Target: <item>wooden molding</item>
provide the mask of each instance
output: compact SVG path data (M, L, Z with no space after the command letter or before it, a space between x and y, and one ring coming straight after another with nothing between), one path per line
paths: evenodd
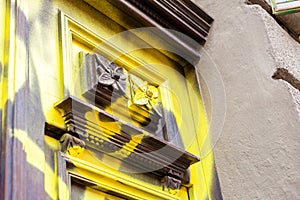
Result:
M179 47L181 54L194 64L199 61L199 52L200 46L205 44L208 33L214 20L203 10L190 0L180 0L176 1L170 0L147 0L143 1L137 0L106 0L112 5L120 10L123 14L127 15L130 20L135 22L135 27L125 27L129 29L144 27L154 27L158 30L155 34L155 38L161 38L163 42L169 45L169 49L176 52ZM85 1L104 14L111 18L111 14L103 10L103 5L98 2L90 0L85 0ZM118 22L123 26L122 22Z
M46 125L46 134L55 138L60 138L63 133L68 133L79 138L85 142L87 149L97 152L106 154L120 160L130 167L134 170L141 173L146 172L150 172L158 176L160 179L166 176L171 177L181 182L181 181L185 180L184 174L191 164L198 162L199 158L141 129L123 121L96 107L73 97L69 97L56 104L55 108L61 112L66 124L66 130L59 129L50 125ZM174 188L177 184L167 184Z
M66 154L58 151L58 175L62 181L59 181L59 199L63 200L67 200L71 199L72 181L77 182L87 187L91 187L97 190L106 192L113 191L115 192L112 194L123 199L139 199L144 200L149 199L176 200L181 199L178 196L170 194L165 191L152 188L140 183L122 176L119 174L109 170L104 169L83 160ZM98 176L92 176L95 174L99 175L110 181L104 182L96 178ZM84 175L73 169L75 165L82 172L88 172Z
M120 1L108 0L113 4L119 7L128 12L137 19L145 26L151 26L167 28L181 32L187 35L195 40L201 44L204 44L206 40L206 37L213 21L213 18L191 1L189 0L180 0L176 1L168 0L147 0L142 2L138 0L122 0Z

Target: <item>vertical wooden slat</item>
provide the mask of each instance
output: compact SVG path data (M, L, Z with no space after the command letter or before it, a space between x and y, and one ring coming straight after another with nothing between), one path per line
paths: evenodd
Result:
M2 178L1 176L1 199L26 199L26 155L24 151L24 146L22 142L22 138L26 138L26 122L25 118L26 110L27 83L28 71L28 50L27 39L28 37L26 13L26 3L22 0L14 0L10 1L7 1L6 8L5 43L4 51L4 68L6 71L6 76L3 85L3 95L6 99L2 98L3 101L2 144L1 154L4 156L0 158L2 162L1 169Z

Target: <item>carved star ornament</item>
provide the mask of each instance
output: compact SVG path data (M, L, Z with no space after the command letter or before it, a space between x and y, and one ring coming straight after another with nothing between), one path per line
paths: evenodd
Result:
M123 94L127 93L126 92L126 80L127 76L124 73L124 69L121 67L117 66L114 62L110 62L105 58L99 55L96 55L97 67L98 80L99 84L101 84L108 87L112 87L112 89L122 93Z

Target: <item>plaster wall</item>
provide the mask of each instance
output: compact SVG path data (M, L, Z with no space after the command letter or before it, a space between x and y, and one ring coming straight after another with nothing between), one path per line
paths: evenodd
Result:
M219 88L223 87L226 97L224 101L226 108L224 124L219 122L218 126L223 126L220 134L211 133L212 140L216 142L214 146L215 160L224 199L252 199L300 199L300 161L299 157L300 145L300 92L284 81L273 80L271 77L278 66L288 69L296 78L300 79L300 45L285 32L267 12L257 5L247 5L241 0L230 1L214 0L209 1L201 0L196 0L196 2L215 19L207 42L204 48L210 62L200 62L197 66L201 74L213 73L209 67L204 67L205 63L213 63L221 75L224 87L220 84ZM205 100L210 121L214 121L215 116L210 113L213 109L222 106L208 97ZM212 93L211 87L208 83L205 90L208 95Z

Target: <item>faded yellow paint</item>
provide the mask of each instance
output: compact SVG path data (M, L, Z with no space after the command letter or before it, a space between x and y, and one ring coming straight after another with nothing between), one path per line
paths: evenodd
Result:
M63 118L61 117L61 113L53 107L54 103L51 104L53 105L50 104L51 107L47 109L46 109L45 113L45 117L47 122L63 129L65 128L65 126Z
M8 96L8 89L9 91L8 84L8 74L9 76L8 69L8 64L10 56L8 47L10 42L11 37L15 37L10 35L10 22L9 7L8 2L4 1L0 1L1 16L0 20L0 25L2 32L2 34L0 34L0 53L1 71L0 84L1 96L0 101L1 105L1 109L2 115L1 114L2 119L1 120L2 126L4 129L4 119L6 112L4 109L5 105L8 101L9 97ZM4 130L0 130L3 131L4 133Z
M6 9L6 1L0 1L0 29L5 31L1 31L0 38L0 92L1 96L0 101L0 108L3 108L2 104L3 96L3 88L4 70L4 54L5 56L4 49L5 42L6 36L5 38L6 28L6 16L7 18Z

